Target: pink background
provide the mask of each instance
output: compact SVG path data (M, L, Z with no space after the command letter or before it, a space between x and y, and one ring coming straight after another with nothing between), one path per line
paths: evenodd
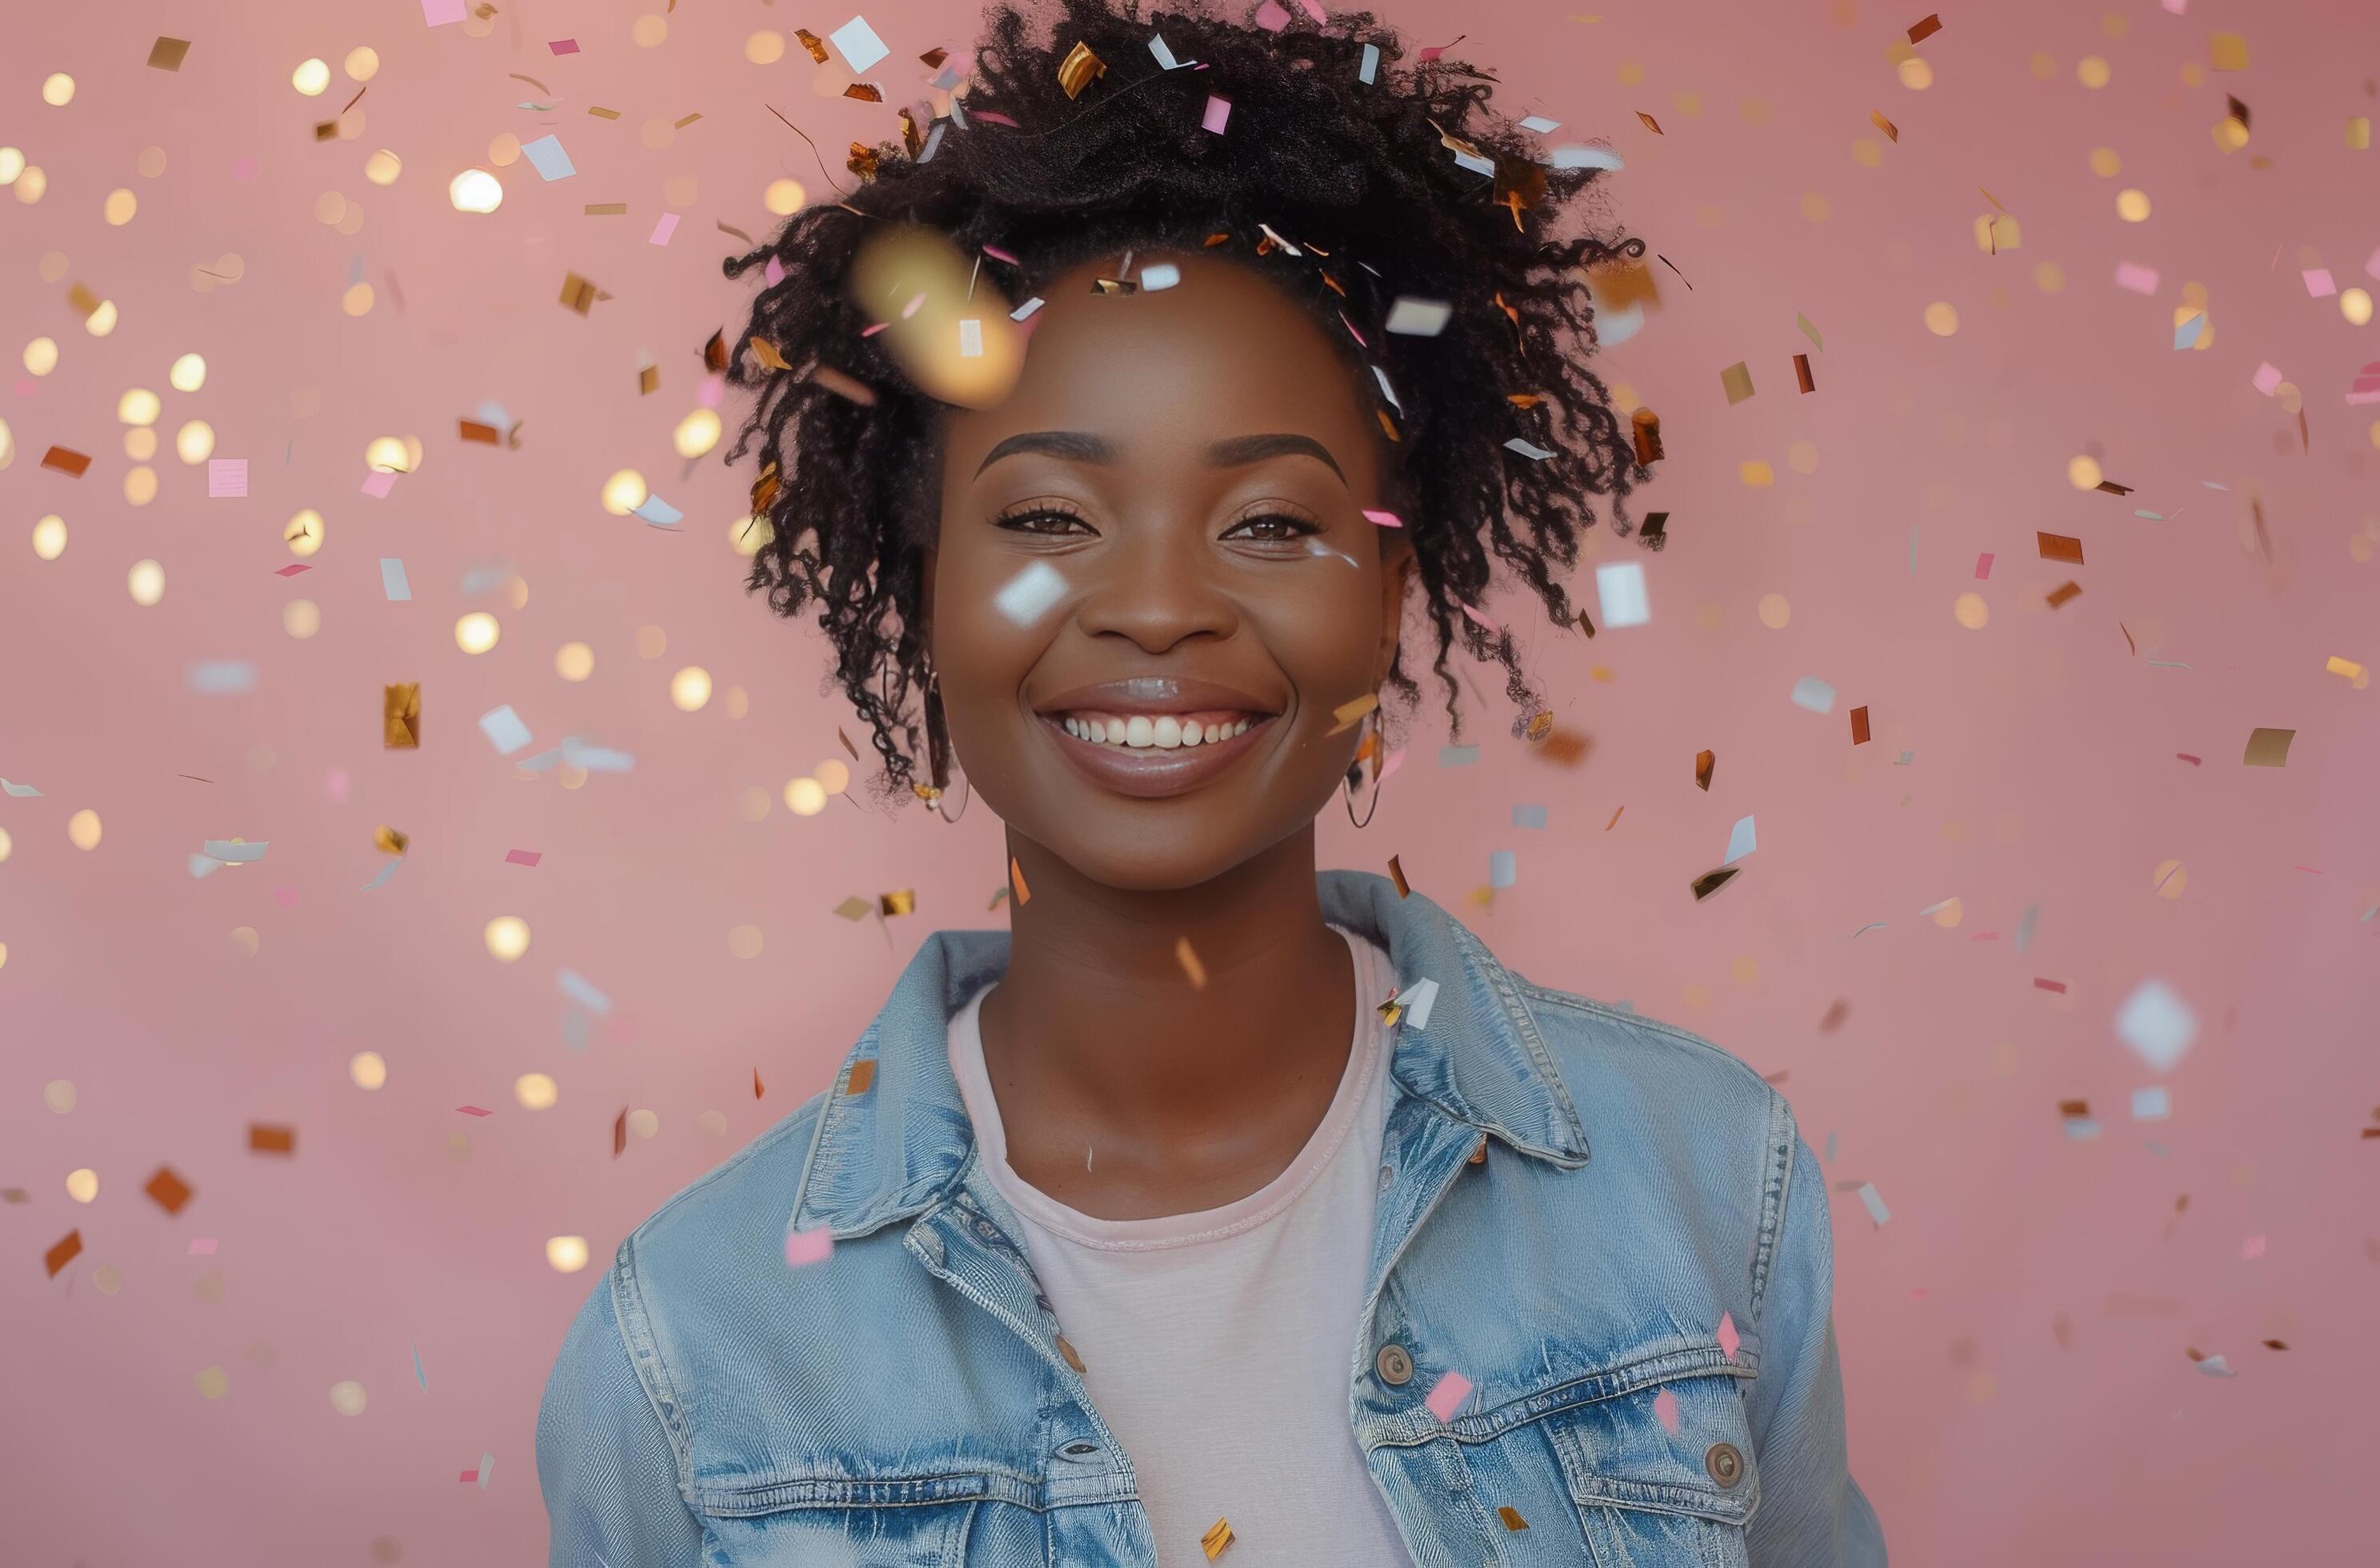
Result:
M799 45L770 67L742 56L754 29L838 28L849 12L697 0L642 48L631 4L508 0L488 36L426 27L415 0L188 6L16 6L0 70L0 136L47 174L38 204L0 194L0 407L18 450L0 481L0 772L43 794L0 799L0 1317L8 1325L0 1501L12 1563L250 1563L541 1562L532 1420L552 1353L597 1274L550 1269L545 1238L584 1234L601 1265L631 1224L819 1088L928 929L997 922L998 824L784 808L783 785L839 749L817 640L743 597L729 535L748 475L672 455L670 431L698 401L700 342L740 312L717 222L762 232L767 180L823 181L771 103L831 148L891 133L891 110L817 97ZM1524 754L1486 708L1475 766L1441 769L1427 723L1366 832L1325 820L1327 861L1404 868L1526 974L1681 1021L1779 1077L1830 1163L1853 1460L1903 1564L2366 1562L2380 1262L2373 1040L2380 973L2374 697L2325 661L2380 662L2380 430L2344 396L2380 343L2300 274L2373 288L2380 154L2347 149L2347 118L2379 114L2380 11L2352 4L1998 4L1946 9L1924 91L1902 85L1888 51L1923 6L1793 4L1389 6L1418 43L1454 34L1530 108L1621 152L1616 209L1665 256L1662 308L1603 365L1664 418L1671 547L1645 563L1652 621L1586 639L1537 625L1532 662L1592 752L1573 770ZM579 171L553 184L514 163L495 215L455 213L445 186L500 134L553 131ZM570 734L636 753L632 773L516 775L473 724L508 702L546 748ZM2154 976L2196 1011L2196 1048L2161 1081L2116 1039L2116 1008ZM157 500L129 505L118 395L138 385L164 396ZM967 38L968 11L880 7L895 103L917 52ZM212 500L171 435L197 417L250 467L248 498ZM601 508L603 477L630 464L687 517L678 537ZM337 66L358 44L380 51L358 138L315 144L309 128L355 91ZM361 494L368 441L418 435L425 460L382 501ZM381 748L380 686L422 683L424 746ZM565 966L615 1000L582 1053L564 1045ZM524 424L518 451L460 443L455 422L492 398ZM1760 847L1710 903L1687 894L1750 813ZM294 579L280 529L300 506L324 514L329 542ZM204 839L270 840L261 864L189 876ZM252 695L193 695L196 660L251 662ZM914 887L915 918L846 923L837 902ZM2204 286L2213 346L2171 348L2185 284ZM2297 730L2285 770L2240 765L2253 726ZM2251 381L2267 360L2301 389L2309 436ZM2019 221L2021 249L1979 249L1984 187ZM511 913L535 933L519 963L491 958L481 928ZM452 635L466 610L496 613L504 639L475 658ZM173 1219L140 1190L164 1162L197 1190ZM412 855L373 893L380 822L411 834ZM249 1121L295 1124L294 1160L249 1153ZM66 300L79 280L122 314L100 339ZM166 566L164 602L136 607L125 574L144 556ZM2075 491L2067 460L2090 452L2131 497ZM2248 70L2205 74L2214 31L2246 34ZM2227 91L2253 114L2244 152L2215 145ZM565 270L611 292L583 319L555 302ZM2083 538L2087 566L2037 560L2036 529ZM194 40L178 74L142 65L155 31ZM496 562L528 586L466 598L465 573ZM167 365L196 349L211 371L195 395L167 389ZM718 682L698 713L668 698L682 665ZM1477 906L1493 850L1517 852L1518 883ZM316 218L326 190L368 210L352 237ZM660 1118L615 1161L612 1124L631 1105ZM1829 716L1787 700L1805 674L1840 689ZM2135 1124L2131 1091L2164 1081L2171 1118ZM245 274L201 295L190 271L230 251ZM511 1084L549 1072L560 1104L526 1112ZM93 455L80 480L40 468L53 442ZM71 1227L87 1250L54 1280L40 1258ZM46 513L72 530L55 563L28 543ZM555 649L591 644L593 678L562 681ZM403 558L415 598L384 600L378 558ZM309 55L334 68L319 100L288 83ZM1730 407L1718 372L1742 359L1758 395ZM39 334L64 356L38 380L16 358ZM292 598L322 606L311 641L282 629ZM382 1052L388 1086L357 1089L346 1062ZM2157 269L2153 299L2115 286L2123 261ZM2070 1138L2058 1102L2078 1098L2102 1131ZM360 318L340 308L355 265L377 297ZM380 147L405 162L385 189L361 173ZM88 854L67 833L85 807L105 826ZM140 198L128 226L101 217L115 187ZM2120 188L2150 195L2148 222L2119 219ZM352 1379L370 1403L344 1416L327 1391ZM656 150L639 128L702 114Z

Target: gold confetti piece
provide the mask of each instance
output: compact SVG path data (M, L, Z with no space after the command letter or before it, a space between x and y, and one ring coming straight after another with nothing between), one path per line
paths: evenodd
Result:
M419 683L385 685L383 705L383 748L418 748L420 743L421 706Z
M2068 1119L2086 1119L2091 1115L2087 1100L2070 1100L2058 1102L2058 1109L2061 1117Z
M747 345L754 356L764 367L775 371L790 371L791 367L772 343L764 337L755 334L747 339Z
M1114 297L1129 296L1138 293L1138 286L1132 281L1102 277L1094 279L1094 291L1099 294Z
M1207 982L1206 969L1186 935L1177 938L1175 953L1178 963L1195 989L1203 989Z
M1581 609L1577 615L1577 622L1585 636L1591 639L1597 634L1586 610Z
M820 387L862 407L872 407L878 400L874 389L832 367L821 364L813 369L810 379Z
M1367 693L1338 706L1333 712L1337 722L1328 735L1334 735L1344 732L1378 707L1378 693Z
M82 283L79 282L69 286L67 301L81 316L87 319L98 310L103 301Z
M2079 538L2037 531L2038 551L2041 559L2078 565L2085 564L2082 544Z
M729 369L729 356L722 330L714 333L705 345L702 354L706 369L713 372L723 372Z
M674 128L681 129L701 119L704 115L699 112L693 112L674 122Z
M336 138L338 130L337 121L334 119L316 122L313 127L313 139L318 142L329 141Z
M492 426L468 419L458 419L458 432L460 439L469 442L475 442L492 445L501 444L501 433Z
M795 31L796 38L813 57L815 63L822 65L829 63L829 55L826 44L819 36L805 29L796 28Z
M53 444L45 453L41 465L44 468L63 472L73 477L80 477L87 469L91 460L87 455Z
M1650 115L1637 110L1636 115L1638 118L1654 135L1664 135L1657 120Z
M2132 488L2117 483L2111 480L2103 480L2094 488L2097 491L2117 495L2127 495L2132 492Z
M2336 655L2327 660L2325 667L2326 673L2342 676L2360 686L2365 679L2365 667L2360 663Z
M613 1155L615 1160L624 1153L626 1143L628 1108L625 1106L616 1118L613 1131Z
M584 209L584 215L625 215L628 210L626 202L603 202L587 204Z
M1402 1018L1404 1007L1393 998L1378 1004L1375 1010L1382 1019L1384 1027L1393 1027Z
M375 833L375 845L384 854L402 856L407 853L409 845L409 835L383 824L377 827Z
M2289 1347L2286 1342L2278 1339L2267 1339L2260 1342L2265 1348L2279 1352L2286 1352Z
M1864 705L1851 710L1851 723L1853 745L1863 745L1869 743L1871 736L1869 708Z
M1212 1562L1236 1539L1226 1519L1220 1518L1202 1537L1202 1547L1208 1560Z
M1077 41L1058 67L1058 78L1060 84L1070 99L1078 98L1090 81L1105 74L1107 67L1086 43Z
M2370 116L2353 116L2347 119L2345 130L2345 145L2348 150L2369 151L2372 143Z
M1897 126L1879 112L1871 111L1871 122L1889 139L1897 144L1899 136Z
M1697 787L1706 792L1710 786L1715 770L1715 751L1706 749L1697 753L1694 765L1694 778Z
M1529 1527L1525 1520L1515 1508L1510 1505L1500 1505L1498 1510L1499 1518L1508 1531L1519 1531L1525 1530Z
M1389 873L1401 899L1411 895L1411 887L1402 869L1399 856L1391 856L1388 863Z
M1631 417L1636 461L1641 466L1649 466L1662 459L1665 455L1661 440L1659 418L1647 407L1638 407Z
M597 292L594 284L573 272L566 272L558 302L584 316L589 315Z
M2209 36L2209 63L2212 69L2217 71L2242 71L2249 67L2249 51L2244 38L2238 34L2217 32Z
M896 890L883 893L879 897L880 913L887 918L910 915L915 912L916 897L914 890Z
M48 1277L54 1278L75 1258L84 1250L79 1229L72 1230L45 1252L44 1258Z
M949 56L949 51L945 48L938 46L922 54L918 58L929 69L938 69Z
M756 1100L763 1098L765 1091L764 1086L757 1068L754 1068L752 1077L754 1097Z
M142 1191L170 1215L177 1215L193 1195L192 1189L168 1166L161 1165Z
M640 395L650 395L660 388L660 373L658 366L649 366L641 367L638 373L638 386Z
M859 760L860 758L856 747L842 728L838 726L836 730L836 737L846 752L855 760Z
M720 220L716 225L719 230L742 240L748 246L754 243L751 236L740 229L727 224Z
M1829 1007L1819 1022L1818 1027L1822 1032L1830 1032L1840 1026L1847 1016L1850 1010L1848 1001L1838 999Z
M1227 230L1211 233L1205 237L1204 248L1211 248L1227 242L1231 237Z
M1942 24L1938 14L1930 14L1908 29L1907 33L1909 43L1915 44L1941 30Z
M1401 443L1401 438L1393 423L1385 410L1375 408L1375 414L1388 439L1393 443Z
M1010 864L1011 883L1016 904L1020 906L1029 903L1030 893L1019 863L1013 855Z
M1483 1135L1465 1162L1474 1166L1485 1166L1488 1159L1488 1138Z
M1746 361L1740 361L1721 371L1722 386L1730 405L1734 406L1755 395Z
M1055 1336L1055 1344L1071 1367L1079 1375L1087 1370L1085 1364L1069 1341L1062 1334Z
M189 41L161 36L155 39L146 63L151 67L170 71L178 71L190 47Z
M1705 900L1737 876L1741 868L1730 866L1713 870L1694 879L1691 885L1696 902Z
M1535 745L1533 755L1560 766L1572 767L1583 760L1588 749L1587 738L1576 732L1552 727Z
M2046 599L2046 605L2053 610L2061 607L2067 602L2079 596L2083 591L2078 583L2070 580L2049 591Z
M621 118L622 111L601 106L590 105L587 111L589 115L615 121Z
M1616 808L1604 831L1609 832L1616 824L1624 809L1624 803L1621 807Z
M1800 391L1803 394L1812 394L1815 389L1813 371L1808 354L1797 353L1792 358Z
M856 82L844 89L843 95L846 98L868 103L881 103L885 100L882 90L874 83ZM871 176L876 166L876 155L871 148L866 152Z
M2288 755L2296 732L2292 729L2257 727L2252 730L2242 754L2243 766L2282 768L2286 766Z
M856 176L864 182L873 181L877 176L880 164L880 155L875 148L854 140L850 145L846 164L847 170Z
M250 1124L249 1127L249 1146L251 1152L294 1155L295 1144L295 1127L263 1124Z

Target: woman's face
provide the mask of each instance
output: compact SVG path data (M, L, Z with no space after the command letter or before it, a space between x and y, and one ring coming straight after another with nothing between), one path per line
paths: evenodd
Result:
M1308 318L1245 264L1197 255L1142 256L1179 265L1178 286L1125 297L1097 294L1089 266L1051 286L1014 392L996 407L947 416L939 543L929 574L930 646L959 767L1008 826L1099 883L1139 890L1191 886L1227 871L1308 824L1342 781L1364 728L1337 711L1379 688L1393 655L1406 553L1401 535L1365 517L1380 500L1377 424L1357 372Z

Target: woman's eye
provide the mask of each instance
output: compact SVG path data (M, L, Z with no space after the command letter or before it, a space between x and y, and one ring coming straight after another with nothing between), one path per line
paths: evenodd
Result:
M997 526L1012 530L1046 536L1061 536L1075 533L1089 533L1089 529L1078 516L1057 508L1038 507L1005 515L995 519Z
M1309 519L1283 513L1259 514L1246 518L1231 528L1223 537L1250 539L1261 541L1281 541L1307 536L1320 531L1320 525Z

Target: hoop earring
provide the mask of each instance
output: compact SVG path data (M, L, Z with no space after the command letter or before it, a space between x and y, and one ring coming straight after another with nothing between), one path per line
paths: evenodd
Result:
M913 791L946 822L955 824L964 814L972 798L971 784L965 785L958 811L953 814L945 808L952 773L952 752L939 683L939 673L929 660L923 705L923 715L928 752L929 784L912 784Z
M1342 797L1351 823L1359 831L1366 826L1377 809L1380 794L1385 746L1376 710L1366 716L1364 735L1342 785ZM1366 758L1372 761L1372 778L1369 802L1361 820L1356 819L1354 799L1355 786L1361 782Z

